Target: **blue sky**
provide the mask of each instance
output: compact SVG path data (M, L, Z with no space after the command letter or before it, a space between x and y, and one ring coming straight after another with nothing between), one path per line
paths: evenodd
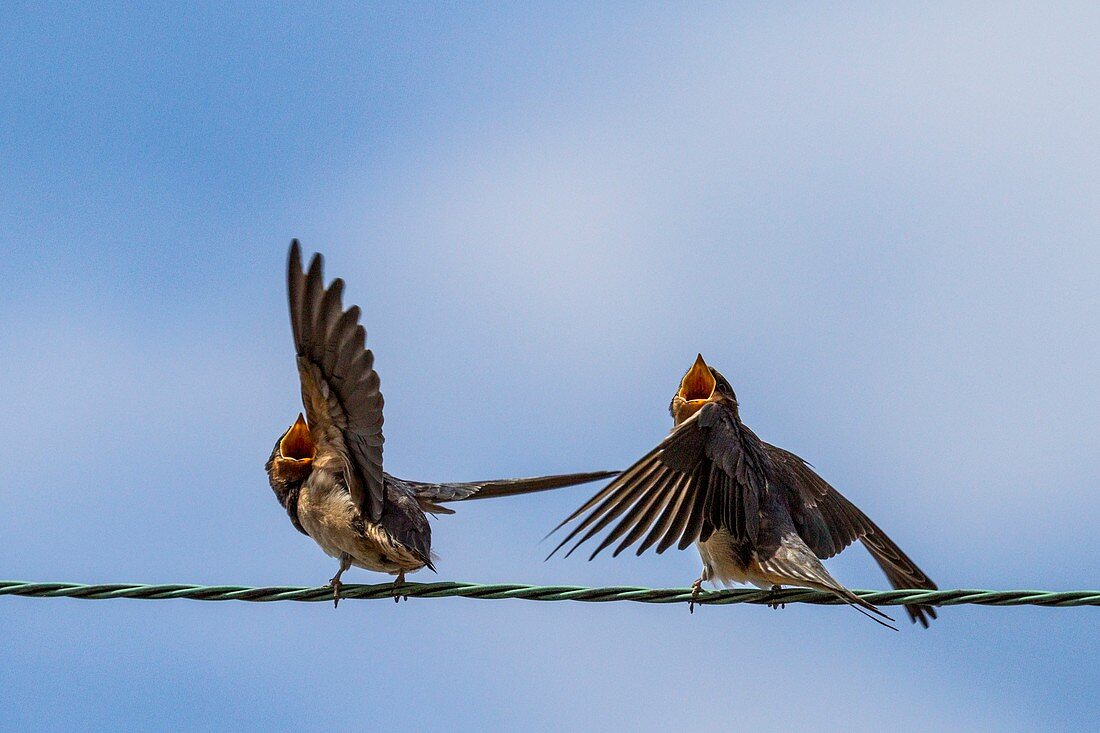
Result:
M0 25L0 217L7 244L1 274L0 577L40 580L321 585L334 563L291 527L261 472L272 442L300 410L282 281L289 238L322 252L363 312L386 400L386 469L407 478L453 480L625 467L668 431L667 400L698 350L736 385L745 420L765 439L799 452L893 536L942 587L1097 588L1100 311L1099 11L1084 4L889 7L584 5L344 6L169 4L70 6L5 4ZM845 608L683 608L455 601L289 605L50 601L1 598L0 728L315 729L392 723L437 730L682 729L942 729L971 730L1094 729L1098 722L1097 615L1091 610L950 608L931 629L888 634ZM466 507L434 524L443 580L684 586L698 575L698 554L545 561L539 538L591 492L587 487ZM850 587L882 587L885 580L857 547L829 564ZM375 583L382 577L353 570L346 580Z

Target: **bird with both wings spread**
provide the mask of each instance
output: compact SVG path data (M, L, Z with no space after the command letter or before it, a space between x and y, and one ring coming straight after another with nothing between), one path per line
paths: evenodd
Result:
M797 455L761 440L740 421L737 398L728 381L699 356L682 380L670 406L675 428L659 444L559 524L555 531L588 512L552 552L551 556L583 532L566 555L619 519L591 553L590 560L617 541L613 556L636 544L637 555L654 546L658 554L674 545L682 550L695 543L703 561L702 575L693 585L693 600L698 597L702 583L747 582L772 591L788 584L828 591L867 614L890 618L836 581L821 562L860 539L895 588L937 589L935 584L874 522L830 485ZM906 605L910 619L926 627L937 614L930 605Z
M394 589L404 582L405 574L425 567L434 570L430 525L425 513L452 514L448 502L515 495L564 487L615 476L617 472L607 471L462 483L426 483L401 479L383 471L383 399L372 353L365 345L366 336L357 306L342 308L343 281L337 278L326 288L323 281L323 258L316 253L307 270L303 270L299 242L292 241L287 272L291 324L305 413L278 438L266 466L271 487L296 529L312 538L327 554L339 560L339 570L330 581L335 604L340 600L341 574L352 565L397 576Z

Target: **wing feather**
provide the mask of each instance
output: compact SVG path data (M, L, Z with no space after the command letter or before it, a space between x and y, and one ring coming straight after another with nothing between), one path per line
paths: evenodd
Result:
M656 546L655 553L661 554L678 541L686 533L686 529L695 507L697 495L690 483L691 476L681 476L681 498L679 507L669 526Z
M640 555L647 549L655 543L671 530L680 512L681 507L689 493L684 486L688 478L681 475L676 478L676 484L669 490L670 498L661 514L646 537L637 547L635 554Z
M291 322L301 382L303 403L312 438L316 446L315 466L340 471L356 504L364 516L376 521L380 518L385 502L384 481L382 469L383 423L383 400L378 376L373 367L373 353L365 347L367 334L359 323L360 309L354 306L344 311L342 303L344 281L337 279L326 289L323 280L323 256L315 254L307 270L303 272L300 245L295 239L291 245L288 261L288 296Z
M666 477L662 476L655 485L646 487L642 492L626 514L612 530L608 533L589 557L589 561L593 559L603 550L633 527L649 509L660 498L658 493L660 485L664 482Z
M683 550L689 547L692 543L703 539L703 533L705 521L705 510L709 493L709 482L705 483L698 481L700 470L698 465L691 478L695 494L688 520L677 544L678 549ZM711 531L715 527L711 522Z
M593 527L566 553L566 557L572 554L578 547L603 529L611 522L632 506L647 487L649 478L660 470L655 463L647 472L638 475L634 481L625 485L617 492L610 497L572 530L566 538L551 552L551 556L564 544L571 540L578 533L590 525Z
M617 555L640 541L636 555L655 545L659 554L676 542L681 550L719 528L727 529L736 536L742 536L748 523L738 520L740 507L759 507L759 497L743 498L745 492L757 492L766 484L754 476L762 461L741 439L739 422L729 406L712 402L675 428L662 442L563 521L554 531L588 512L550 554L554 554L587 529L566 554L570 554L622 515L621 520L600 542L590 559L619 539L624 538L612 554Z
M835 555L858 539L862 541L893 587L902 589L915 588L934 590L937 586L873 521L815 472L803 459L788 451L765 443L765 448L772 458L776 479L786 492L792 518L799 535L817 557L824 559ZM927 627L930 619L936 619L935 608L924 605L906 605L910 619Z
M484 481L453 483L429 483L405 481L419 500L437 503L492 498L525 494L561 488L596 481L617 476L619 471L599 471L593 472L563 474L524 478L497 479Z
M675 491L665 491L671 488L670 484L678 483L681 477L672 472L667 472L660 484L653 489L653 496L647 508L633 525L633 527L623 540L619 547L613 552L613 556L617 556L640 539L650 530L657 518L662 512L666 512L670 505L677 500L678 496Z

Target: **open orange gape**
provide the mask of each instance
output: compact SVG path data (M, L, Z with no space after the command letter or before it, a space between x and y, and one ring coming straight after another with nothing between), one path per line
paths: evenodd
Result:
M288 478L298 478L310 472L312 468L311 464L315 453L315 446L308 427L303 415L299 414L298 418L280 440L278 454L275 462L279 473Z
M693 365L681 381L678 395L687 402L704 402L712 399L716 385L716 381L700 353Z
M712 372L700 354L683 378L670 406L670 411L677 426L691 417L716 397L717 381Z

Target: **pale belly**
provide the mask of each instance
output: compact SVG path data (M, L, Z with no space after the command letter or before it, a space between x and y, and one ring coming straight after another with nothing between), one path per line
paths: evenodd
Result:
M706 542L695 542L704 565L705 579L715 585L729 587L731 583L748 583L764 589L770 588L772 585L757 566L746 567L740 560L732 545L732 539L728 532L720 530L713 533Z
M303 490L299 498L298 511L299 520L308 534L326 554L338 559L346 555L356 567L397 575L400 571L411 572L421 568L425 565L398 543L392 541L384 529L372 523L359 524L356 520L358 513L346 492L338 491L320 493ZM357 526L363 526L363 532L358 531Z

